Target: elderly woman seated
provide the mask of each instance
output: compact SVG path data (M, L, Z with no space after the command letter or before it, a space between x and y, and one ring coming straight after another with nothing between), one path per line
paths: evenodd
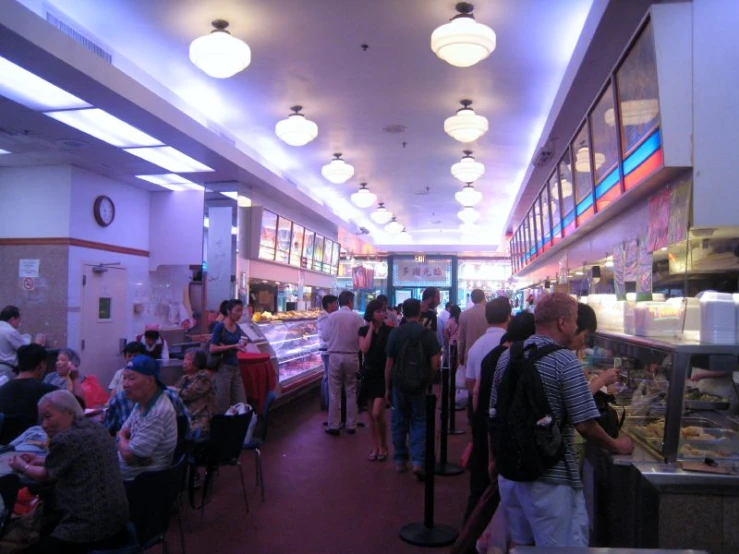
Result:
M44 530L40 541L28 552L39 553L83 553L91 550L119 548L127 541L126 524L129 518L129 509L112 438L101 425L84 418L83 411L77 399L68 390L56 390L43 396L38 403L41 425L50 439L48 455L44 458L35 454L22 454L11 459L10 468L39 482L56 481L53 491L56 511L51 519L56 522L50 531Z
M191 417L191 427L194 439L199 440L207 438L210 427L210 420L216 412L216 395L212 377L206 369L207 355L203 350L189 350L184 354L183 369L185 373L175 386Z
M55 366L56 371L48 374L44 377L44 383L69 391L82 401L83 407L103 406L109 397L99 384L96 377L83 375L79 370L81 362L79 354L72 349L66 348L59 351Z

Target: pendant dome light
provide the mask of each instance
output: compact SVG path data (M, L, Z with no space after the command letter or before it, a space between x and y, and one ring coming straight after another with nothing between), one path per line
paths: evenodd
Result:
M192 63L208 75L215 78L229 78L248 67L251 61L251 52L249 46L243 41L234 37L226 30L229 24L226 20L217 19L212 22L213 29L210 34L199 37L191 42L189 50L189 56Z
M466 224L474 224L479 218L480 214L471 206L465 206L462 210L457 213L458 217Z
M379 225L384 225L388 223L391 219L393 217L391 212L384 206L382 202L378 204L378 208L370 214L370 218Z
M577 151L576 156L575 167L577 172L586 173L590 171L590 158L589 156L590 152L588 146L583 146ZM605 155L596 151L594 154L594 162L596 171L605 163Z
M348 181L354 174L354 167L346 162L341 157L342 153L334 153L334 158L328 164L323 166L321 172L324 178L335 184L342 184Z
M572 196L573 192L573 185L567 178L563 178L560 180L561 192L562 198L566 198Z
M367 208L374 204L378 197L367 188L367 183L361 183L359 190L351 195L351 200L354 204L360 208Z
M451 65L458 67L469 67L488 57L494 50L496 46L496 36L494 31L489 27L476 21L472 13L474 6L466 2L458 2L455 7L458 13L451 21L437 28L431 35L431 48L437 56Z
M452 175L463 183L473 183L485 173L485 166L480 162L476 161L472 155L472 151L468 150L464 150L465 157L464 155L460 161L452 165L451 170Z
M659 104L657 99L640 99L638 100L625 100L620 103L621 120L624 126L630 126L643 125L652 121L659 114ZM609 108L604 115L605 123L610 126L615 126L615 112L613 108Z
M294 113L289 115L286 119L280 120L276 125L275 130L276 136L291 146L302 146L315 139L318 133L318 127L315 122L308 120L304 114L298 113L302 110L302 106L297 105L290 108Z
M468 143L476 140L485 134L488 130L488 120L483 116L477 115L471 107L472 101L464 99L460 101L463 107L459 109L455 115L446 119L444 123L444 129L446 133L459 142Z
M464 207L473 207L481 201L482 197L482 193L475 189L472 185L468 183L462 190L455 193L455 199Z
M386 224L384 228L386 232L392 235L396 235L400 233L405 227L399 222L398 222L396 217L392 217L389 223Z

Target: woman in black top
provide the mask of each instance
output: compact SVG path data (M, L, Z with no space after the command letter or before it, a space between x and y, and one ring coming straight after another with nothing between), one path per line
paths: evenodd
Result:
M386 312L384 304L378 300L374 300L368 303L364 317L369 324L359 329L359 345L364 357L363 372L367 396L370 427L373 443L373 448L367 457L369 461L385 461L388 457L387 434L387 425L385 417L385 376L386 348L388 337L392 328L385 324Z

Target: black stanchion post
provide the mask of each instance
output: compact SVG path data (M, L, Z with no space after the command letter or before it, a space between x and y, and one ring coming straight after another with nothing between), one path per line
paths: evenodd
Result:
M426 394L426 440L425 465L424 514L424 522L407 524L400 529L399 535L402 540L412 545L433 547L438 546L445 546L451 544L456 540L458 533L453 527L443 524L434 524L434 472L435 458L434 454L435 436L435 409L436 397L432 394Z
M459 435L464 434L464 430L456 428L455 423L456 401L456 375L458 366L456 352L456 345L453 358L451 360L451 369L449 393L449 400L450 404L449 415L449 426L448 435Z
M459 465L448 462L448 423L449 401L450 397L449 390L450 386L449 379L449 369L443 369L441 376L442 383L441 404L441 422L440 445L440 459L434 470L437 475L450 476L462 474L465 470Z

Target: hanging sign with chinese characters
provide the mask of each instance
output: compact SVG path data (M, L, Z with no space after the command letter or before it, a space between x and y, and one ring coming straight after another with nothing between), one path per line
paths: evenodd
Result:
M427 259L423 262L417 262L411 259L401 259L394 262L393 284L397 287L410 286L432 286L451 287L452 260L440 259Z

